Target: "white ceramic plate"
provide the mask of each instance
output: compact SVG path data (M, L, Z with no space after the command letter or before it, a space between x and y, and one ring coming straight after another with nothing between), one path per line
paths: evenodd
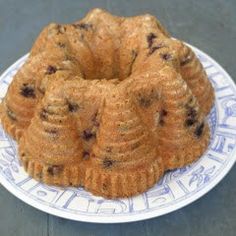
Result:
M128 222L141 220L159 216L171 212L189 204L204 195L216 185L229 171L235 162L236 156L236 87L233 81L221 66L210 57L196 48L192 47L202 63L207 72L208 76L214 87L216 96L215 104L208 118L211 129L212 138L209 147L201 158L196 162L189 166L166 173L164 177L150 190L136 197L116 200L107 200L100 197L96 197L80 188L62 188L46 185L38 182L29 177L24 171L18 160L17 153L17 144L0 128L0 181L4 187L17 197L32 206L50 214L79 221L105 223ZM5 72L0 78L0 99L5 96L8 86L11 81L13 76L25 61L28 54L20 59L8 69Z

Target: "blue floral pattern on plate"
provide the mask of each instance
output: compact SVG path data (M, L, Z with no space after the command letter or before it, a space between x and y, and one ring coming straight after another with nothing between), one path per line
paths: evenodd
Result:
M0 183L16 196L27 203L43 211L62 217L81 221L107 223L124 222L135 221L159 216L170 212L180 208L192 202L202 196L216 185L227 173L233 165L235 161L236 139L236 87L229 75L225 72L223 68L207 55L195 47L192 47L202 63L215 90L216 98L215 104L208 117L211 133L211 143L203 156L196 162L186 167L167 172L159 182L152 188L148 191L138 196L130 198L114 200L108 200L101 197L96 197L81 188L63 188L42 184L29 177L24 171L17 157L17 144L0 127ZM0 78L0 98L2 99L5 95L12 78L17 71L24 63L28 55L20 59L7 70Z

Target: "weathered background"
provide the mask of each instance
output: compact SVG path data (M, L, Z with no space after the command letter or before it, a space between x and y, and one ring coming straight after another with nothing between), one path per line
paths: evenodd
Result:
M0 69L1 73L17 59L28 51L42 27L52 21L57 21L63 23L72 21L84 16L89 9L96 7L104 8L115 14L126 16L140 14L147 12L157 16L173 35L198 47L213 57L227 70L232 77L236 79L235 57L236 53L236 0L230 0L147 0L116 0L89 0L85 1L67 0L0 0ZM16 235L21 236L84 235L129 235L182 235L236 235L236 166L231 171L219 185L206 195L189 206L170 214L161 217L135 223L103 225L75 222L58 218L39 211L27 205L16 198L0 185L0 236L7 236Z

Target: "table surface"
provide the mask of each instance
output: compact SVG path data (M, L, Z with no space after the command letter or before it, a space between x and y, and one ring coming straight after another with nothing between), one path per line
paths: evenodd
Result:
M162 23L166 26L173 36L195 45L210 55L226 69L233 78L236 73L235 59L236 53L235 43L236 39L236 0L188 0L157 0L122 0L118 1L106 0L77 1L73 0L43 0L39 1L25 0L0 0L0 69L1 73L22 55L29 51L32 44L42 27L50 22L70 22L83 17L88 10L95 7L105 8L115 14L127 16L145 13L150 13L158 17ZM121 224L96 224L76 222L55 217L39 211L17 199L0 185L0 236L7 236L16 235L21 236L82 235L136 235L224 235L236 235L236 166L234 166L228 175L211 191L203 197L190 205L177 211L164 216L140 222Z

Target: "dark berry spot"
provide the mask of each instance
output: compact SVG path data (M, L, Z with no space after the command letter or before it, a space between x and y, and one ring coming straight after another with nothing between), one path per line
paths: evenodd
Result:
M186 126L188 127L193 125L197 122L195 121L197 120L193 119L190 118L185 121L185 126Z
M151 48L153 44L155 38L157 38L157 36L153 33L149 33L147 36L148 48Z
M73 24L74 27L80 29L86 30L87 31L92 28L92 24L84 23L80 23L78 24Z
M159 100L160 98L160 93L156 91L153 88L152 90L148 92L149 93L144 96L143 95L139 93L138 96L139 96L138 99L139 105L145 108L147 108L152 105L152 103Z
M87 129L83 131L82 137L83 139L88 141L89 140L92 138L96 137L96 133L94 133L89 129Z
M65 48L65 44L61 42L58 42L57 45L61 48Z
M192 107L188 107L187 110L187 116L192 119L195 119L197 115L197 111Z
M111 168L113 164L114 161L111 160L106 158L106 159L103 160L103 167L106 168Z
M189 63L192 59L190 55L189 55L183 59L180 63L181 66L183 66Z
M163 54L161 54L161 57L165 60L167 61L171 59L172 58L171 54L167 53Z
M196 109L190 106L189 103L190 105L192 101L192 97L189 102L186 106L186 112L187 118L185 122L185 126L189 127L190 126L194 125L197 121L197 113Z
M90 155L91 154L87 151L83 151L82 156L84 160L88 160Z
M202 135L204 127L204 122L203 122L199 124L196 128L194 132L195 136L198 138Z
M33 98L37 97L35 95L35 91L33 86L28 84L26 84L24 83L22 87L20 89L20 94L25 97L28 98Z
M159 45L151 47L148 53L148 55L151 55L152 54L157 50L161 48L166 47L162 44L159 44Z
M50 65L47 67L46 73L44 73L50 75L55 73L57 70L58 69L54 66Z
M104 183L102 185L103 190L106 191L107 189L107 185L108 184Z
M145 107L143 108L148 108L151 104L152 103L150 98L142 97L139 99L139 102L140 106Z
M42 121L43 120L47 120L48 118L48 114L47 110L43 108L39 114L39 115Z
M167 111L164 109L162 109L161 114L162 116L166 116L167 115Z
M17 120L16 115L10 108L7 108L7 112L6 110L8 116L11 120L16 121Z
M68 108L69 112L75 112L79 109L79 105L75 103L71 102L68 102Z
M59 165L50 165L52 166L48 166L47 170L48 174L52 175L52 176L60 174L63 170L63 166Z
M161 126L163 126L165 122L164 121L164 117L167 116L168 113L167 112L165 109L162 109L160 112L160 118L159 122Z

